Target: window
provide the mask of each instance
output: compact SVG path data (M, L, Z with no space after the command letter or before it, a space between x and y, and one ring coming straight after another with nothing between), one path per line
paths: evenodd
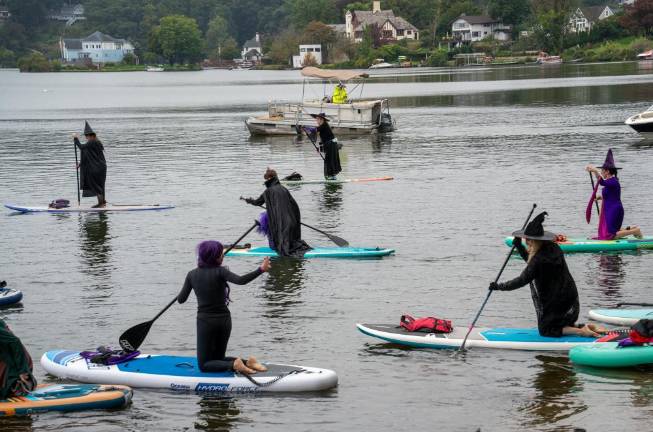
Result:
M412 34L412 30L407 30L407 34L410 35Z
M389 39L393 38L393 34L392 30L383 30L382 34L384 39Z
M398 29L397 32L397 36L404 36L404 30L402 29Z
M458 22L454 24L455 29L456 28L465 28L467 27L467 23L465 22Z
M314 52L314 48L308 48L307 51L310 52Z
M316 49L315 47L315 52L321 52L321 47L317 47Z
M300 48L300 52L306 52L306 48Z
M474 32L472 32L472 37L480 37L480 32L476 31Z

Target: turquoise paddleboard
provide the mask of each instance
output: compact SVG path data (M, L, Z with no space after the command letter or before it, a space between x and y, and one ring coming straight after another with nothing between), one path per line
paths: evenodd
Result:
M569 353L570 360L574 363L587 366L612 368L629 367L652 364L653 362L653 346L641 346L619 347L617 342L606 342L582 346L578 346L571 349Z
M317 247L307 251L302 258L375 258L390 255L394 253L394 249L380 248L335 247ZM267 256L274 257L278 257L277 253L269 247L255 247L257 248L237 249L233 249L226 256L241 256L262 257Z
M642 249L653 249L653 237L645 237L641 239L631 238L627 238L616 240L598 240L578 238L570 238L563 242L557 242L563 252L600 252L623 251L632 251ZM513 237L507 237L503 240L507 246L512 247L512 243Z
M596 309L590 310L588 315L592 319L603 322L616 325L632 325L641 319L653 319L653 309L650 308L646 309L625 309L616 308L612 309Z

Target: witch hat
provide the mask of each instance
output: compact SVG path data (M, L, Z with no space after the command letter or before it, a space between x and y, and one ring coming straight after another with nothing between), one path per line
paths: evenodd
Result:
M84 133L85 137L87 135L96 135L94 131L92 129L88 122L86 120L85 124Z
M316 118L322 118L323 120L328 122L329 120L325 113L320 113L318 114L310 114L311 117Z
M534 240L551 241L555 240L556 236L555 234L544 230L542 225L545 218L548 214L547 212L543 212L538 215L528 224L526 228L522 230L515 231L511 234L515 237L530 239Z
M613 154L612 149L609 149L607 153L606 158L602 166L598 168L605 169L613 169L617 170L622 168L620 168L615 166Z

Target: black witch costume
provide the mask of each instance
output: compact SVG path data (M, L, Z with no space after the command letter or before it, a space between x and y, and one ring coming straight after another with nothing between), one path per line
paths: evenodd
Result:
M23 396L28 392L34 390L37 384L35 379L32 374L33 365L31 357L21 342L19 338L12 333L4 322L0 318L0 400L16 396ZM20 379L25 373L28 377L27 380Z
M515 238L526 238L543 241L537 253L528 260L529 256L527 251L520 240L516 240L515 245L521 256L528 263L526 268L519 277L506 282L497 284L491 283L490 289L509 291L517 289L530 283L531 293L537 316L539 333L543 336L560 337L564 327L574 326L578 318L580 309L578 292L574 279L570 273L562 251L558 245L554 242L555 234L543 230L542 223L547 212L544 212L534 218L525 230L512 233Z
M257 199L249 198L245 200L248 204L259 206L266 204L267 208L268 229L271 243L280 256L302 256L310 247L301 237L301 217L298 205L288 190L280 183L279 179L275 176L265 181L266 190Z
M315 129L320 138L320 150L324 155L324 175L326 179L334 179L336 175L342 172L339 155L339 145L334 135L326 117L325 114L310 114L315 118L319 117L323 119L322 124Z
M79 166L80 172L80 187L83 191L83 197L97 196L99 205L105 204L105 186L107 167L103 151L103 145L96 137L87 121L85 127L84 134L87 138L86 144L81 144L78 138L74 138L74 143L80 150L81 154L81 158Z

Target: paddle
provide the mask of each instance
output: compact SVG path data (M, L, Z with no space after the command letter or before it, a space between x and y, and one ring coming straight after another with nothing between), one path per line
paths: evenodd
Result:
M76 166L76 170L77 186L78 206L81 206L80 187L79 167L78 163L78 159L77 146L75 142L74 143L75 156Z
M119 343L122 349L129 352L137 350L143 342L149 332L150 329L154 322L164 313L177 301L177 297L175 297L152 319L146 322L144 322L128 329L119 338ZM259 225L259 221L255 221L254 225L250 228L224 252L224 256L229 252L254 229Z
M589 172L590 179L592 186L593 192L586 208L586 219L587 223L590 223L591 217L591 212L592 203L593 201L596 205L597 215L600 215L599 206L597 201L596 200L596 195L598 188L599 184L595 185L593 177L591 172Z
M470 334L481 314L491 295L492 290L488 290L486 297L474 319L470 325L461 345L459 352L464 350L466 342ZM516 246L513 244L510 251L505 260L496 278L495 279L495 283L497 283L501 276ZM534 203L522 227L522 231L526 227L537 205Z
M342 238L332 234L326 232L314 227L302 222L299 223L306 227L316 231L324 235L330 239L333 243L340 247L349 247L349 242ZM246 200L242 195L239 200ZM265 206L261 205L262 209L266 209Z
M309 139L313 145L317 152L324 162L325 158L319 150L319 149L317 146L316 142L306 130L302 125L301 130L305 132L306 135Z
M638 306L653 307L653 303L638 303L625 302L621 303L617 303L616 307L627 306Z

